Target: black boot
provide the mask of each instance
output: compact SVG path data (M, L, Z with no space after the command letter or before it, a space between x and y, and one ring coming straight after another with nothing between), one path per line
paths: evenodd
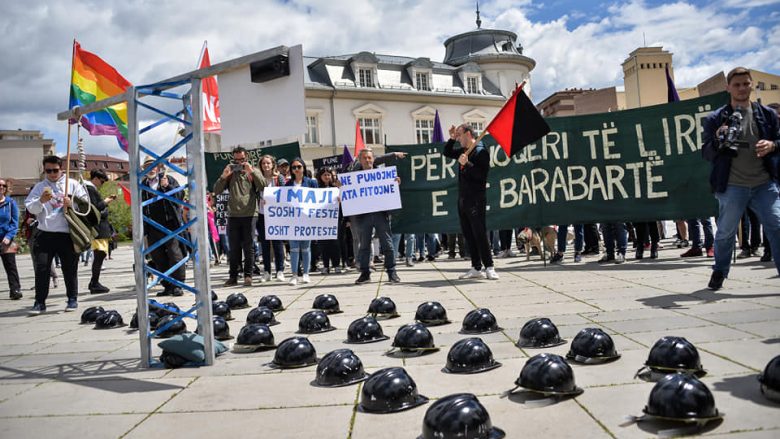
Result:
M657 259L658 257L658 244L657 242L653 242L652 244L651 242L650 257L652 259Z
M644 249L644 245L642 242L638 242L636 246L636 248L635 259L639 260L643 259Z

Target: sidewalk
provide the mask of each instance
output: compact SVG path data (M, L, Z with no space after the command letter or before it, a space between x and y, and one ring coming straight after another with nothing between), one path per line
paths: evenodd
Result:
M400 285L389 284L381 271L373 274L371 283L355 286L356 273L324 276L312 273L312 284L293 287L275 281L253 287L220 288L228 273L224 265L212 268L212 283L221 300L232 292L243 291L253 307L264 294L278 294L286 308L275 317L282 323L271 328L278 342L295 334L299 317L310 308L315 295L329 292L338 298L344 313L330 316L336 331L310 336L319 357L336 348L349 348L359 355L368 373L390 366L403 366L417 383L419 393L433 399L459 392L474 392L489 411L494 425L506 431L508 438L650 438L669 425L637 424L622 426L627 415L640 415L653 385L634 378L654 341L665 335L684 336L696 345L707 373L703 380L714 394L717 409L727 414L722 422L703 431L708 436L751 439L780 437L780 405L761 396L756 376L780 350L780 281L773 265L754 258L737 261L723 289L715 293L706 289L712 261L705 258L679 259L682 250L665 245L660 258L600 266L592 256L575 265L568 253L563 265L544 266L538 256L526 263L525 256L496 260L500 280L457 280L468 268L468 261L443 259L410 268L399 266ZM95 305L118 310L128 324L135 309L131 247L123 246L106 263L101 280L112 292L100 296L81 295L79 312L65 314L64 285L52 291L44 316L27 317L33 294L33 276L29 254L17 257L25 296L21 301L8 301L4 278L0 311L0 437L150 438L155 437L371 438L414 438L421 434L422 419L430 403L397 414L375 415L355 411L361 385L326 389L310 386L316 367L281 371L263 366L272 360L274 351L220 356L213 367L168 370L139 368L138 333L124 328L100 331L78 324L82 310ZM577 385L586 390L581 396L546 406L525 404L521 395L501 396L513 386L527 358L543 351L565 355L570 344L542 350L522 350L513 345L523 324L532 317L550 317L568 342L584 327L599 327L611 334L622 357L614 363L590 366L573 365ZM456 375L441 373L449 347L465 335L458 334L464 314L477 306L491 309L503 331L482 336L503 366L482 374ZM441 351L421 357L401 359L384 356L398 327L411 322L418 304L430 300L442 302L452 323L430 328ZM392 297L402 317L379 322L391 340L365 345L343 345L349 323L364 315L370 300L378 296ZM250 309L233 311L230 334L237 335ZM90 269L79 266L81 291L85 293ZM183 308L194 303L187 295L174 300ZM195 321L187 320L188 329L195 330Z

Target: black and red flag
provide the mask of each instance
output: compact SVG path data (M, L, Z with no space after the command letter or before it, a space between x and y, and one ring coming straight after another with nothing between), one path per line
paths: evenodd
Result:
M525 93L521 84L515 91L511 97L486 128L490 134L509 156L519 152L526 146L538 140L551 131L549 126Z

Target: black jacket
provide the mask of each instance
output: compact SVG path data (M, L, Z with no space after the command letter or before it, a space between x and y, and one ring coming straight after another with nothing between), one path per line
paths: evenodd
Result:
M732 157L720 152L720 143L717 136L717 130L726 123L734 110L729 103L711 113L703 122L702 147L702 154L704 158L712 163L712 170L710 176L710 183L712 191L716 193L721 193L725 191L728 185ZM758 128L760 139L775 141L775 148L773 152L763 157L763 164L773 181L780 183L780 125L777 114L772 109L754 102L752 102L752 112Z
M168 200L162 199L143 207L144 215L165 226L171 229L178 228L182 223L182 212L180 206ZM168 192L180 186L174 177L168 177L168 187L157 187L160 192ZM142 191L142 201L149 200L155 196L147 191ZM180 191L171 196L180 200L183 199L184 191ZM150 185L147 177L142 182L143 185ZM147 230L154 227L150 225L145 225L143 229Z
M110 238L112 234L110 223L108 221L109 211L108 206L103 199L97 188L91 183L85 184L90 199L90 203L100 212L100 221L97 227L98 234L96 239L103 239Z
M488 151L480 141L468 158L469 160L464 167L457 166L458 172L459 198L467 200L477 197L480 199L486 197L486 189L487 179L490 168L490 159ZM463 147L459 145L456 148L456 143L454 139L449 139L445 145L444 156L457 160L464 151Z

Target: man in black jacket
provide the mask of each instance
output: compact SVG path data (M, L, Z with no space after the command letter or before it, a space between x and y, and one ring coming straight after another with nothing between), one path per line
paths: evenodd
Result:
M180 206L168 200L162 199L143 207L144 215L171 231L178 229L182 224L182 214ZM183 245L176 238L168 240L150 253L155 270L165 272L183 259L185 250ZM160 192L167 193L179 187L178 181L161 172L165 167L162 165L148 172L146 178L142 179L142 184ZM167 235L150 224L144 224L144 234L149 248ZM180 296L184 293L181 288L163 279L164 291L160 292L157 296ZM182 264L169 275L174 279L184 283L185 277L185 264ZM142 202L155 197L155 195L147 191L142 191ZM179 199L183 199L183 190L170 196ZM144 163L144 170L155 160L147 158Z
M449 130L450 138L445 146L444 155L457 160L459 164L458 183L459 188L458 209L461 227L470 253L472 268L460 277L461 279L484 278L495 280L499 278L495 271L486 228L486 186L490 163L489 153L481 142L476 143L473 128L466 123L457 127L451 126ZM456 140L461 146L455 147ZM484 265L485 271L480 271Z
M710 184L719 204L719 211L715 241L715 262L708 287L714 290L720 289L729 272L736 231L740 220L747 207L751 208L764 226L773 254L780 254L780 185L780 126L777 115L772 109L750 101L752 78L749 70L738 66L727 74L727 90L730 95L730 102L709 115L703 122L702 151L704 158L713 163ZM775 264L780 275L780 261L776 257ZM736 124L734 119L740 119L742 123Z
M111 227L108 221L108 204L116 199L116 195L111 195L104 199L99 192L99 188L109 179L103 170L97 168L90 171L90 180L85 184L92 206L100 212L100 221L97 227L98 233L96 237L92 242L92 248L94 255L92 266L92 275L88 287L91 294L109 293L110 289L99 283L99 279L103 264L108 252L109 240L111 237Z

